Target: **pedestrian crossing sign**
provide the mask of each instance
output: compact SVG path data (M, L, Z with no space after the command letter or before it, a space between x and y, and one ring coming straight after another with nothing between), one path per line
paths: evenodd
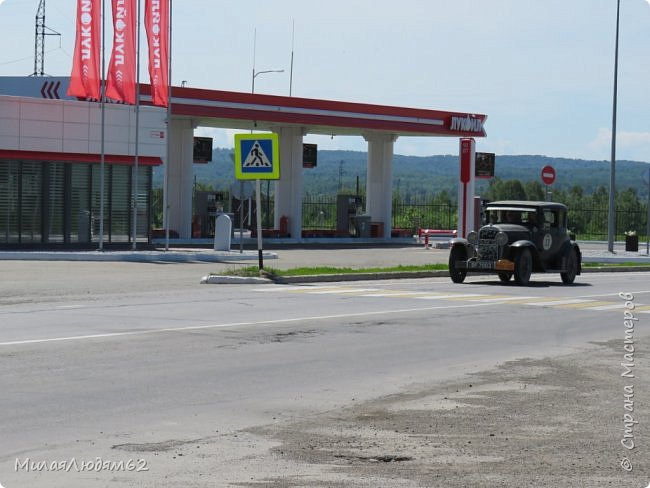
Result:
M279 139L278 134L272 133L260 133L256 134L235 134L235 175L238 180L275 179L280 179L279 150Z

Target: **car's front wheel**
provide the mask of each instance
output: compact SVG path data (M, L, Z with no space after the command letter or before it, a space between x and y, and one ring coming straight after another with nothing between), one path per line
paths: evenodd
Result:
M529 284L530 277L532 273L532 269L533 265L531 251L527 248L522 248L517 254L514 261L515 265L514 276L517 284L525 286Z
M564 284L572 284L574 281L577 274L578 264L578 260L576 251L573 247L569 253L566 263L566 271L561 274L561 278Z
M451 248L449 259L449 263L448 266L451 279L454 283L462 283L465 278L467 273L466 269L461 269L457 267L457 261L467 261L467 252L464 246L457 245Z

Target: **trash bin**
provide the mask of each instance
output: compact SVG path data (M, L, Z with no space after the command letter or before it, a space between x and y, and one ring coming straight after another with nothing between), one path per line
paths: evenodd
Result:
M626 235L625 240L625 250L628 251L634 252L638 252L638 235Z
M353 217L352 216L352 220L355 231L355 237L368 238L370 237L370 233L371 227L370 222L372 217L368 215L358 215Z

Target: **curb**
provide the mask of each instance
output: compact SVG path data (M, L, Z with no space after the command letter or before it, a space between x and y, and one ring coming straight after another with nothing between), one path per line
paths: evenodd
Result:
M592 267L582 268L581 273L601 272L629 272L650 271L650 266L626 266L622 267L612 266L605 267Z
M278 277L273 281L278 284L312 283L317 282L357 281L385 280L392 279L408 279L419 278L442 277L449 277L448 270L438 270L436 271L417 271L362 273L331 274L325 275L311 275L283 277Z
M440 277L449 277L449 270L440 270L438 271L406 272L367 273L322 275L311 275L291 277L278 277L273 281L278 284L288 284L343 281L365 281L395 279L410 279ZM627 272L650 271L650 266L631 266L627 267L605 267L583 268L581 273L610 272ZM539 273L540 276L545 273Z
M442 270L438 271L393 272L361 273L332 274L320 275L311 275L269 278L245 277L217 275L210 275L204 276L199 283L206 284L268 284L272 283L279 284L313 283L322 282L361 281L418 278L443 277L448 277L448 270Z
M188 251L87 251L77 252L55 251L51 252L45 251L1 251L0 256L0 261L73 261L96 262L139 262L143 263L154 262L187 263L215 263L249 261L258 260L258 253L251 251L240 252L236 251L200 251L196 252ZM277 259L277 253L271 252L263 252L264 259Z
M203 277L200 282L202 284L269 284L274 282L269 279L265 278L249 277L229 276L215 275L208 275Z
M449 277L449 270L438 270L434 271L417 271L362 273L331 274L323 275L312 275L281 277L277 277L273 279L250 277L246 277L211 275L206 276L202 278L201 283L212 284L293 284L327 282L364 281L398 279L412 279L438 277ZM582 269L582 274L588 273L605 272L636 272L643 271L650 272L650 266L630 266L626 267L591 267ZM539 273L540 276L545 273ZM479 276L478 272L475 276Z

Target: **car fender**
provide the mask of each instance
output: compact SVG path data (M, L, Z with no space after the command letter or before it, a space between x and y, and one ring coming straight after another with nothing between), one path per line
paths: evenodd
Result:
M463 238L454 238L449 240L450 253L453 248L461 246L465 248L468 259L475 256L475 248L467 239Z
M567 241L562 247L560 251L559 255L563 258L567 256L571 249L574 249L576 252L578 263L577 275L581 275L582 255L579 246L576 242L572 241Z
M522 248L526 247L533 248L530 250L535 252L533 253L536 253L536 248L534 244L534 243L529 240L519 240L514 242L509 246L512 248Z
M578 261L577 275L581 275L582 259L582 254L580 249L577 243L573 242L572 243L573 248L576 250Z
M529 240L519 240L510 244L510 254L513 259L514 257L514 252L524 248L529 248L533 259L533 270L543 270L543 267L541 266L541 262L538 251L534 243Z
M464 245L467 247L471 246L468 240L464 238L453 238L449 240L450 247L454 247L456 245Z

